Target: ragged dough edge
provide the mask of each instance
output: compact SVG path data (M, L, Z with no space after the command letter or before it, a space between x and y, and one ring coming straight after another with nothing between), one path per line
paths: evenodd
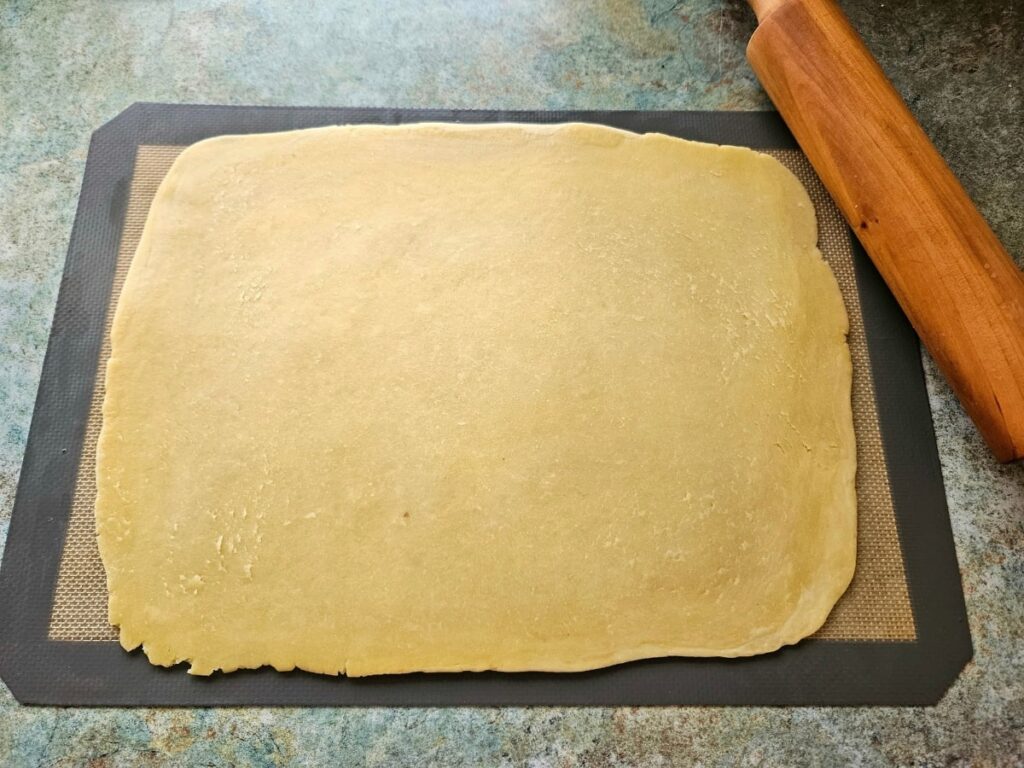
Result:
M108 396L103 403L103 420L97 446L97 488L96 517L98 546L107 576L110 624L119 628L120 645L130 652L141 646L151 663L167 667L189 662L189 674L202 676L270 665L279 671L298 669L321 674L359 676L415 672L522 671L569 672L591 670L642 659L675 656L704 657L740 657L768 653L796 643L819 630L853 578L856 558L856 451L851 408L852 366L847 340L848 318L836 280L817 247L817 226L809 196L800 181L776 159L748 148L691 141L656 133L643 134L587 123L529 124L509 123L463 124L425 123L391 126L369 125L334 126L256 135L225 135L203 140L185 149L175 161L156 192L150 211L173 196L180 177L193 162L202 162L203 153L220 151L223 144L243 140L253 145L288 135L299 141L327 132L372 130L398 133L424 130L443 138L481 136L497 133L531 133L542 136L560 132L575 134L589 143L611 148L625 141L653 141L687 145L713 146L745 162L755 162L771 169L785 198L799 202L792 209L796 239L803 241L798 255L828 286L821 295L830 297L836 317L842 317L840 355L836 363L842 368L836 405L842 452L833 489L833 513L821 513L834 524L822 526L828 537L819 563L838 563L836 578L813 583L801 596L785 623L731 648L713 648L646 643L619 650L569 658L535 656L525 663L463 662L448 664L375 664L372 657L347 660L339 667L302 660L269 659L262 653L259 661L228 664L196 654L181 656L160 642L146 641L123 624L116 587L117 574L107 542L111 527L131 522L106 520L100 513L102 496L110 491L100 472L106 444L114 439L107 425L113 407ZM147 269L154 226L149 216L125 282L124 292ZM108 393L111 373L119 362L117 352L126 322L119 303L111 328L111 352L105 378Z

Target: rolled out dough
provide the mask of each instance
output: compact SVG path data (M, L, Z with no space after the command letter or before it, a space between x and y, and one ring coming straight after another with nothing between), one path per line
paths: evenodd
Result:
M115 313L98 458L97 526L109 587L109 614L127 650L141 645L156 665L188 661L194 674L264 666L353 675L448 670L585 670L649 656L757 655L797 641L818 629L852 577L855 558L854 447L846 316L835 279L817 251L814 213L803 187L776 160L756 152L585 125L422 126L357 126L206 140L184 151L159 188Z

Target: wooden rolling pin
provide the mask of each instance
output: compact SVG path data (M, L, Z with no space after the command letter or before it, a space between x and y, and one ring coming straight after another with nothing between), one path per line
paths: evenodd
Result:
M1002 462L1024 458L1024 278L836 4L831 0L748 0L760 22L747 47L748 58L761 83L995 455Z

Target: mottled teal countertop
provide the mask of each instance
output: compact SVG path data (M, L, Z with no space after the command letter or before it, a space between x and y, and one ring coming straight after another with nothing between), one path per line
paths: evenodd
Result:
M91 131L135 101L259 104L495 108L762 109L770 106L743 57L754 19L741 0L464 0L288 2L284 0L182 2L83 0L7 0L0 5L0 544L4 542ZM975 648L974 659L938 707L923 709L645 709L93 710L20 707L0 684L0 765L480 764L583 765L756 764L1017 764L1024 759L1024 466L997 466L930 362L926 361L933 412ZM908 2L904 0L845 0L843 6L1012 254L1024 258L1024 7L1016 0Z

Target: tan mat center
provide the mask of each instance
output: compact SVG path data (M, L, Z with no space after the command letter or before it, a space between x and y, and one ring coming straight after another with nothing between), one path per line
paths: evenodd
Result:
M849 342L853 363L853 414L857 440L858 558L855 579L822 628L813 637L831 640L914 641L916 634L881 439L866 340L854 273L850 236L846 224L802 153L796 150L768 150L802 181L814 203L819 225L819 247L837 277L850 318ZM106 364L110 353L109 331L116 303L141 234L153 196L177 155L185 148L178 146L139 146L137 153L93 392L49 627L50 640L115 643L118 633L108 624L106 577L97 549L94 520L96 444L100 429Z

